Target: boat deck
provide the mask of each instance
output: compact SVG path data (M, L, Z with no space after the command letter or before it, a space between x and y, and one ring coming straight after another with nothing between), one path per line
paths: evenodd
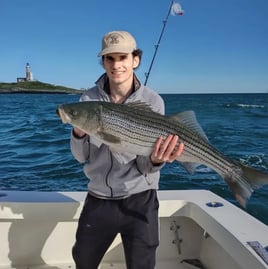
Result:
M183 264L176 260L172 261L164 261L158 262L155 268L156 269L194 269L199 267L194 267L191 265ZM17 266L14 268L19 269L75 269L75 265L72 263L59 263L55 264L38 266ZM102 263L99 269L126 269L125 263L121 262L114 262L112 263ZM0 266L1 269L9 269L12 267L4 267Z
M160 208L159 212L160 228L160 245L157 252L157 260L156 269L194 269L198 268L209 269L253 269L268 269L268 265L250 246L247 242L257 242L264 247L268 245L268 227L242 210L216 195L208 191L198 190L190 190L188 191L159 191ZM70 269L75 268L71 255L77 224L86 194L82 192L6 192L0 191L0 269ZM115 240L107 252L99 269L125 269L123 249L119 235ZM201 261L202 265L192 265L194 261ZM218 204L223 206L213 207L207 205L217 205Z

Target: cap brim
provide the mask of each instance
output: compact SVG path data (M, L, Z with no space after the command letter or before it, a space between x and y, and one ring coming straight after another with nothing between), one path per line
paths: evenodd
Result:
M114 47L110 47L103 50L98 54L99 57L107 54L114 53L127 53L125 54L131 53L136 49L134 48L132 49L128 47L129 48L125 48L121 46L112 46Z

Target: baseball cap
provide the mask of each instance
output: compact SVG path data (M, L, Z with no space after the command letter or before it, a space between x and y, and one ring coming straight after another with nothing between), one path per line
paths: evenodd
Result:
M136 48L136 42L134 38L129 32L123 31L113 31L108 33L103 37L102 42L102 49L98 56L102 56L111 53L132 53Z

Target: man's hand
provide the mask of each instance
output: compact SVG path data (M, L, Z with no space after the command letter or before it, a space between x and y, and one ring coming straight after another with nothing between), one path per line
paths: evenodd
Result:
M158 164L166 162L172 162L182 154L184 148L184 144L183 143L179 143L177 147L177 145L179 138L177 135L168 135L166 139L164 140L161 136L157 141L154 150L150 157L153 164Z
M78 137L76 138L81 138L85 136L87 134L85 133L81 130L75 127L74 126L73 131L74 136Z

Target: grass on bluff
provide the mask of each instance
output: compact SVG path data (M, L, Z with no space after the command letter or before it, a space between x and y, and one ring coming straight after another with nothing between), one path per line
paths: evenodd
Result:
M22 82L4 83L0 83L0 89L11 89L17 87L25 89L62 89L69 89L74 90L74 89L58 85L53 85L51 84L38 81L25 81L27 82Z
M67 87L58 85L55 85L38 81L26 81L24 82L11 82L13 83L0 82L0 93L21 93L25 92L32 93L82 93L83 91L84 90L79 90L72 88Z

